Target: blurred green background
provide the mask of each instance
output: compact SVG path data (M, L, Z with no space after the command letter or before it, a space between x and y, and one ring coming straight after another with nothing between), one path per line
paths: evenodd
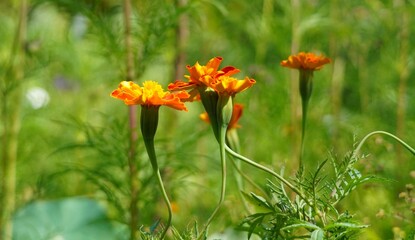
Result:
M290 55L303 51L320 53L331 58L333 62L314 74L314 89L309 108L305 156L306 168L312 169L331 153L341 158L363 136L374 130L384 130L395 134L415 146L414 69L415 1L395 0L290 0L283 1L269 0L254 1L242 0L133 0L132 28L136 81L157 80L166 88L169 83L187 74L186 65L203 64L215 56L223 56L222 68L230 64L241 70L238 79L249 76L257 80L254 87L238 95L235 100L245 105L239 133L243 154L277 171L285 166L285 175L293 176L296 170L300 137L301 103L298 92L297 71L281 67L279 63ZM126 76L122 0L32 0L28 3L27 28L23 49L24 62L18 66L24 76L14 79L8 73L14 54L13 48L18 27L20 1L0 1L0 79L2 108L0 126L2 162L6 162L7 120L16 111L20 124L17 139L18 144L16 174L16 212L35 202L80 197L96 200L104 209L108 218L122 225L128 221L128 202L129 190L127 158L128 140L128 108L120 101L112 99L109 95ZM190 103L188 112L179 112L163 107L160 112L160 123L156 138L156 149L169 195L176 206L173 224L179 231L191 226L196 221L203 223L212 211L219 197L220 179L219 151L209 126L198 118L203 109L200 103ZM360 163L361 172L391 179L388 183L365 185L341 206L353 213L358 220L371 226L363 232L362 239L400 239L400 231L407 231L415 224L414 203L408 203L398 195L406 190L405 185L415 183L415 158L388 138L374 137L369 140L362 151L370 155ZM138 141L139 197L139 224L147 229L160 218L165 219L166 213L142 142ZM225 205L209 230L211 234L235 226L246 216L234 179L230 177ZM264 185L268 176L248 166L243 166L244 172L260 185ZM12 91L20 91L19 101L10 101ZM257 191L246 183L246 192ZM4 179L4 166L0 172L0 179Z

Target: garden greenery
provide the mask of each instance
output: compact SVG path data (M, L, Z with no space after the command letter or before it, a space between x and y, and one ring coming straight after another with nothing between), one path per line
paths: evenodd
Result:
M13 0L0 2L0 21L0 109L1 164L0 169L0 239L181 239L415 239L414 150L412 146L415 113L411 103L414 93L410 80L413 76L411 36L415 3L401 0L361 2L318 1L154 0L93 0Z

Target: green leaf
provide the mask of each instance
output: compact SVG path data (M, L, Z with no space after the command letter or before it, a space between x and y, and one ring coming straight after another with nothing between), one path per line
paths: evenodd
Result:
M323 240L324 238L324 231L321 229L317 229L313 231L311 235L310 240Z
M353 223L343 222L337 222L339 223L334 223L326 226L325 230L330 230L334 228L343 227L341 228L355 229L359 229L366 228L370 225L362 225Z
M262 210L266 212L272 211L273 212L274 212L274 208L267 202L265 198L262 197L251 192L250 194L244 193L246 192L241 192L242 194L245 198L248 201L252 204L260 208L260 209L257 210Z
M282 228L280 229L283 231L299 228L305 228L309 229L322 230L319 227L313 224L306 222L300 221L302 222L300 222L293 224L290 225Z

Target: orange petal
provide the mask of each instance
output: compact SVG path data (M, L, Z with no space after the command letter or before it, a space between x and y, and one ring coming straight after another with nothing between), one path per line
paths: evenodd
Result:
M196 85L195 83L191 82L186 82L178 80L177 79L174 83L170 83L168 86L168 90L173 91L182 90L186 90L194 88Z
M215 57L208 61L207 65L206 63L206 68L211 69L209 68L213 69L214 72L218 72L216 71L218 70L221 63L223 59L222 57Z
M212 83L212 88L214 88L217 92L222 93L226 93L230 95L234 95L247 89L253 85L256 81L247 77L243 80L239 80L235 78L226 76L222 76L218 78L217 78L215 82Z
M323 56L318 56L313 53L309 53L301 52L296 55L292 55L288 57L288 60L284 60L280 62L281 66L297 69L310 70L317 70L321 69L324 65L331 62L332 61L328 58Z

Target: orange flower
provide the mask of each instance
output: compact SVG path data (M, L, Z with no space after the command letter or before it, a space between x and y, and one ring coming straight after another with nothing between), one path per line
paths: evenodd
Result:
M201 65L197 62L194 66L187 66L190 75L184 75L188 79L188 83L177 79L174 83L169 84L168 89L172 91L183 90L190 90L190 101L194 100L198 94L197 87L201 86L210 87L216 90L212 84L213 82L217 82L218 77L228 77L237 73L241 71L235 67L229 66L225 67L218 71L219 66L223 59L220 57L215 57L208 61L205 67Z
M232 96L249 88L253 85L256 81L247 77L243 80L239 80L235 78L225 75L221 75L223 76L220 76L215 79L211 79L210 82L210 87L211 87L220 94L227 94L230 96Z
M159 106L163 105L179 110L188 111L182 100L188 98L189 94L185 91L180 91L176 93L165 92L162 88L160 84L154 81L145 81L142 87L130 81L124 81L119 84L118 89L114 90L111 94L111 96L118 99L123 100L126 105L136 105Z
M315 54L311 53L300 52L298 55L293 55L289 56L288 60L284 60L281 62L281 66L302 70L319 70L326 64L331 62L332 61L328 58L323 56L316 56Z
M238 103L235 103L233 107L233 110L231 119L228 126L228 130L231 129L239 128L241 127L238 123L238 122L241 117L243 113L243 105ZM199 115L200 119L208 123L210 123L210 120L208 115L207 112L205 112Z

